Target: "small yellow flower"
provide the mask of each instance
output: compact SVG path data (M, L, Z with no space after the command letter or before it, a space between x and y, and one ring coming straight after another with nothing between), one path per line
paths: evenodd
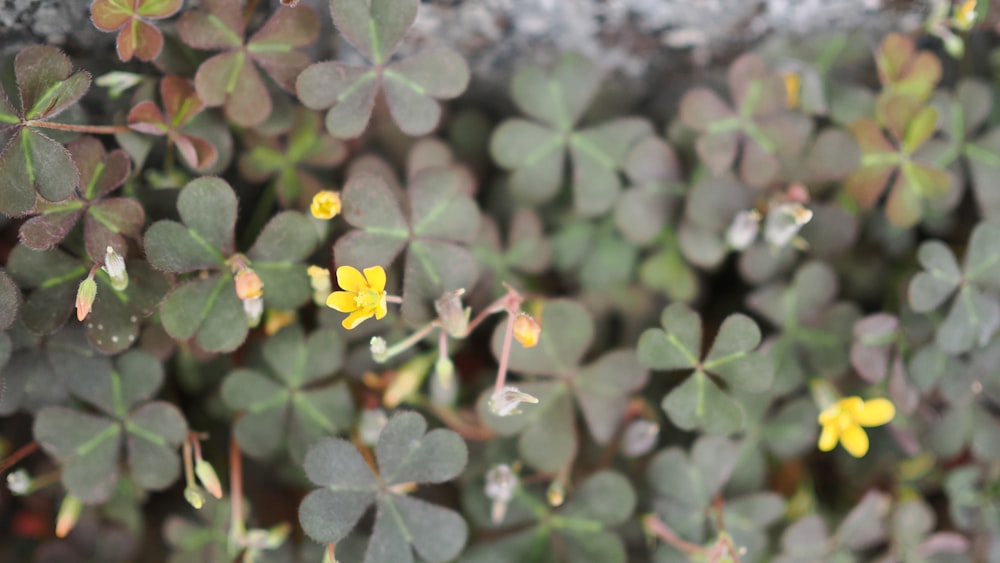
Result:
M895 416L895 408L888 399L874 399L865 401L856 395L839 400L819 414L818 420L823 429L818 444L820 451L831 451L839 441L852 456L859 458L864 456L870 447L868 437L862 427L872 427L886 424Z
M309 265L307 272L310 278L310 282L313 293L313 300L318 305L323 305L332 290L332 283L329 270L315 265Z
M513 322L513 336L523 347L528 348L536 346L539 340L541 328L538 322L528 314L521 312L515 318Z
M382 319L386 314L387 295L385 290L386 274L381 265L363 269L364 275L355 268L350 266L339 266L336 272L337 281L342 290L331 293L326 300L327 306L341 312L350 314L342 323L343 327L349 330L354 328L363 321L373 316L377 319Z
M311 214L318 219L328 220L340 214L342 205L340 196L338 192L327 190L323 190L314 195L310 207Z

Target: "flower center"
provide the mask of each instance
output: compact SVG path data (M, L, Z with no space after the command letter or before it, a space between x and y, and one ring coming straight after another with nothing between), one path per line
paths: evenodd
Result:
M381 303L381 293L372 288L367 289L363 289L358 291L355 297L356 306L360 309L373 309Z

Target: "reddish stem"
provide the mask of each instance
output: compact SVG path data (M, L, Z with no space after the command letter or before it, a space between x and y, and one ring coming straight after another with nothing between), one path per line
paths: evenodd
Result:
M249 0L243 14L243 20L244 26L248 24L258 3L258 0Z
M499 364L494 393L499 393L504 387L508 367L508 363L512 341L513 333L513 328L515 313L508 309L508 320L505 332L503 346L499 360Z
M402 304L403 300L401 296L389 295L386 296L386 303Z
M242 460L238 442L234 436L231 436L229 456L230 468L230 480L231 514L232 521L231 528L231 536L233 530L238 529L241 534L244 528L242 509L243 495L242 491L243 487L242 478Z
M686 555L690 556L696 553L706 553L705 548L701 546L682 539L666 524L660 520L656 514L649 514L643 518L643 524L646 529L651 531L662 540L676 548Z
M5 459L0 462L0 474L6 471L23 459L33 453L38 449L39 445L36 441L33 441L21 447Z
M128 126L124 125L98 126L100 125L85 125L61 123L33 120L24 123L26 126L84 133L103 134L112 134L128 132L132 130Z

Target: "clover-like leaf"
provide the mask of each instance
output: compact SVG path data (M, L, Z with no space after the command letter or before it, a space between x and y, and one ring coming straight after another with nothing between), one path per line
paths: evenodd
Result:
M729 434L741 429L744 423L742 408L722 391L712 377L717 377L733 388L753 392L767 391L773 382L775 369L770 356L756 351L761 339L760 330L752 319L741 314L732 314L724 320L707 355L701 360L702 323L699 315L684 304L673 304L663 311L661 318L663 329L655 328L645 331L640 338L638 346L639 357L644 365L661 370L693 370L693 373L663 399L662 406L675 424L685 429L701 428L712 434Z
M781 538L782 551L776 561L782 563L805 563L820 560L834 561L854 557L856 552L862 552L882 542L887 534L886 521L891 500L883 493L874 490L866 493L841 521L835 533L831 535L824 520L816 515L809 515L797 521L787 528Z
M956 200L947 196L958 187L952 175L917 153L934 132L938 119L937 109L925 106L916 97L900 95L882 97L877 108L877 121L866 117L855 121L848 127L863 152L860 167L844 180L845 190L864 208L873 208L887 188L886 215L895 226L911 227L923 218L925 204Z
M623 287L630 283L634 276L638 260L639 251L634 245L625 240L615 227L612 219L608 218L597 224L583 218L569 223L553 236L553 260L559 269L568 273L576 273L579 283L586 289L602 291Z
M170 17L180 10L184 0L95 0L91 5L91 18L95 26L102 31L109 32L118 31L116 42L118 55L123 62L127 62L134 56L140 60L150 62L158 56L163 46L163 36L159 30L148 21Z
M583 129L577 129L577 122L597 91L602 75L596 64L580 55L568 54L563 56L549 69L533 65L524 66L514 76L512 86L513 101L521 110L542 123L516 118L507 120L496 129L491 139L490 152L498 165L513 172L509 179L509 187L517 197L529 203L538 204L551 200L557 195L564 178L564 162L568 152L573 164L572 180L575 208L579 214L590 217L604 214L612 208L618 198L622 185L619 175L625 164L630 149L639 139L652 134L652 127L647 121L637 118L620 118Z
M395 62L391 59L405 32L415 21L419 0L375 0L371 2L358 2L354 0L329 0L334 24L352 46L371 63L370 67L354 66L332 61L316 63L308 67L297 77L296 90L302 103L311 109L328 110L325 121L328 131L336 137L353 138L361 135L369 122L378 92L382 91L393 119L403 132L412 136L424 135L434 129L440 119L441 109L436 100L455 98L465 90L470 78L468 66L460 55L447 48L435 48Z
M959 185L964 184L964 171L962 167L953 165L960 159L964 160L979 209L983 217L994 220L1000 219L1000 195L993 187L992 181L1000 171L1000 159L997 155L1000 148L1000 129L985 126L993 106L993 90L986 84L973 78L963 78L952 93L937 92L932 101L940 116L940 124L944 139L932 139L927 143L935 156L935 164L941 167L950 166L950 171L959 176Z
M19 310L21 305L21 293L18 287L5 271L0 270L0 331L3 331L10 327L18 317Z
M89 89L91 75L82 71L74 73L70 59L56 48L45 46L25 48L17 54L14 63L17 92L6 92L0 86L0 139L6 142L0 150L0 213L17 216L29 211L35 203L37 195L50 202L61 201L69 197L80 184L80 175L67 149L41 131L47 121L62 113L77 102Z
M196 92L192 83L184 77L169 75L160 80L160 94L163 110L152 101L148 100L140 102L130 110L127 120L130 128L141 133L157 136L165 136L169 145L174 145L186 164L195 170L203 171L209 169L217 162L219 151L210 141L198 135L185 131L184 127L200 113L205 105Z
M538 345L531 348L515 346L510 351L509 366L511 371L530 376L541 376L516 387L538 398L539 404L523 407L524 412L514 416L500 417L490 411L487 405L491 390L481 395L478 406L485 423L499 434L507 436L518 435L521 455L530 464L543 471L556 471L572 460L578 448L573 413L573 396L580 406L589 430L595 441L603 445L610 440L624 417L629 396L645 384L648 373L640 364L634 351L629 349L611 350L585 366L580 363L593 338L594 321L589 312L576 302L568 300L555 300L545 303L541 313L543 328ZM501 323L494 332L492 342L493 353L499 359L507 324Z
M120 255L127 255L126 236L137 240L145 223L145 212L140 203L131 198L106 198L109 193L123 184L130 174L130 162L127 154L119 148L107 154L100 141L93 137L85 136L72 141L67 147L81 173L81 178L84 189L81 197L74 196L58 204L39 202L35 209L40 214L26 221L20 228L20 238L29 247L36 250L45 250L62 241L80 219L84 218L84 241L91 260L103 262L107 247L111 247Z
M311 293L306 267L299 262L312 253L318 242L315 230L305 216L296 212L282 212L271 219L245 257L233 254L233 234L237 213L237 198L231 187L219 178L203 177L192 181L182 189L176 204L183 224L170 220L157 221L147 230L144 240L149 264L166 272L183 273L205 270L213 273L190 280L171 291L161 304L161 317L165 330L176 339L197 338L201 346L210 351L231 351L243 343L249 328L248 319L234 283L233 260L247 262L263 283L263 303L278 309L293 309L309 300Z
M768 340L769 354L775 363L775 384L772 391L776 394L787 393L799 385L807 375L833 377L843 373L849 367L849 348L852 341L852 327L861 316L853 303L833 302L839 291L837 276L830 266L823 262L814 261L802 265L795 273L791 283L774 283L754 291L747 299L748 307L781 329L781 334Z
M675 447L661 451L653 459L648 469L647 478L657 496L655 504L658 515L681 536L695 542L702 542L705 538L706 513L712 501L729 479L737 461L739 452L739 444L727 439L716 436L703 436L695 442L689 454Z
M510 531L501 537L473 545L461 560L467 563L483 563L499 561L551 562L564 563L583 561L600 561L606 563L625 563L627 555L622 538L612 529L632 516L637 500L633 487L625 477L615 471L601 471L591 475L570 493L564 505L554 509L525 488L519 487L515 492L511 504L510 513L521 510L527 515L523 520L505 521L510 527ZM489 504L480 492L474 501L473 517L484 522L489 522Z
M294 461L301 463L308 448L322 437L337 434L349 427L354 417L353 403L345 382L329 384L325 382L340 369L345 353L344 343L336 332L326 329L317 330L306 338L299 325L290 325L272 336L264 343L263 356L268 370L241 368L230 373L222 384L222 399L229 407L244 413L234 425L234 432L244 451L256 457L267 457L286 444Z
M277 9L268 21L247 39L240 0L207 0L201 4L203 9L184 12L178 24L181 39L188 45L197 49L222 51L200 65L195 76L195 85L199 96L208 107L223 106L228 120L240 126L249 127L262 123L272 112L272 99L256 67L260 67L279 87L294 93L296 76L309 64L309 57L297 49L313 42L319 34L319 23L317 14L307 6L291 9Z
M320 181L312 171L329 169L343 162L347 156L347 146L341 141L319 130L321 126L319 117L316 113L300 108L296 113L289 129L276 136L268 136L251 130L246 133L245 140L250 148L239 161L239 168L242 175L253 182L273 181L273 187L282 206L305 208L316 193L323 189L325 183Z
M310 448L304 463L306 474L313 483L321 487L308 494L299 506L299 518L305 532L313 539L325 543L338 542L349 533L372 504L376 505L375 524L364 563L389 563L414 560L414 552L424 561L444 563L456 557L464 546L468 532L466 522L454 511L408 496L394 485L406 483L440 483L454 478L465 468L468 454L465 444L457 434L449 430L439 429L428 432L425 419L418 414L405 412L394 415L381 432L376 449L379 479L352 443L329 437Z
M733 103L733 107L708 88L695 88L686 93L680 104L680 118L684 124L700 133L696 142L697 154L716 177L730 170L740 153L739 175L744 183L762 188L778 177L780 169L779 155L800 151L811 129L809 118L789 112L784 78L769 69L763 59L754 54L746 54L733 61L729 69L728 81Z
M1000 305L993 293L1000 289L1000 228L997 224L982 222L975 227L970 238L963 266L960 270L958 263L950 249L939 241L926 241L919 249L917 257L924 269L911 280L908 293L910 305L917 312L929 312L938 308L957 291L957 295L936 333L936 343L946 352L957 353L986 345L1000 326Z
M686 197L684 218L677 232L678 243L684 257L693 265L708 269L716 268L723 260L729 251L726 240L726 233L736 215L753 207L754 201L753 191L744 186L731 173L716 177L706 177L694 185Z
M899 33L890 33L884 37L875 57L879 73L879 77L885 92L911 97L918 101L924 101L930 96L942 75L942 66L935 54L928 50L918 51L913 39Z
M417 323L435 317L430 304L446 292L464 288L470 290L478 277L478 265L468 246L474 241L479 228L480 216L477 205L463 190L462 177L449 168L430 168L417 173L409 183L406 207L385 177L366 171L358 171L351 175L342 193L343 215L346 221L357 229L338 239L334 248L335 262L360 268L375 266L388 267L405 248L402 315L407 321Z
M70 383L71 392L98 409L97 413L66 407L48 407L39 412L35 420L33 433L42 447L62 464L62 482L69 492L87 503L99 503L108 499L116 486L119 476L120 456L125 452L131 480L145 489L158 490L166 488L180 475L180 462L176 449L188 433L185 420L176 407L168 403L149 400L160 386L163 376L162 367L155 357L141 351L130 351L118 358L114 370L84 371Z

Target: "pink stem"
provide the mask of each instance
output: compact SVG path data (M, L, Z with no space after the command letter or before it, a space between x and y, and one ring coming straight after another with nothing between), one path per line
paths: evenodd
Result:
M505 332L503 348L499 360L499 364L497 377L495 385L495 393L499 393L504 386L508 367L508 361L511 348L513 333L513 324L515 315L512 311L508 310L508 320Z

